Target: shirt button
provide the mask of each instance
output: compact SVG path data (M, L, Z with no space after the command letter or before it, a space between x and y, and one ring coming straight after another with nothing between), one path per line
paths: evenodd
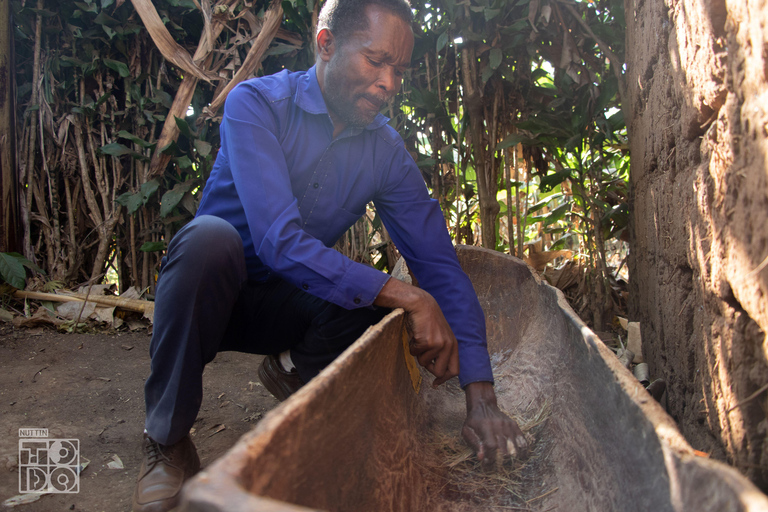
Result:
M317 189L319 187L319 183L314 183L313 186L313 188Z
M304 290L308 290L309 288L308 284L304 283L302 286L302 287Z
M358 297L357 297L353 299L353 301L355 304L359 304L361 303L361 299Z

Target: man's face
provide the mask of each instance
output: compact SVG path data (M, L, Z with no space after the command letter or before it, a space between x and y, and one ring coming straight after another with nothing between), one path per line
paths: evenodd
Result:
M400 89L403 74L410 62L414 41L410 25L386 9L376 6L369 6L366 11L369 26L367 30L356 32L350 35L340 44L336 41L334 51L327 63L323 90L323 94L332 119L336 125L364 127L371 123L384 104L391 100Z

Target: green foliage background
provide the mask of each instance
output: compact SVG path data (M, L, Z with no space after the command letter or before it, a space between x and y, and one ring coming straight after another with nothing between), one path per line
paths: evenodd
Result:
M526 246L530 252L564 249L580 254L595 302L611 302L611 274L605 242L621 237L627 225L628 150L621 100L624 41L623 1L603 0L588 3L563 0L415 0L414 5L416 42L411 69L405 77L402 92L386 112L405 140L434 196L442 205L450 232L457 242L482 245L523 257ZM256 34L243 16L246 10L261 17L269 5L259 0L214 3L188 0L160 0L152 2L175 40L192 55L200 41L205 11L208 16L226 16L227 26L215 43L214 57L205 65L220 77L220 82L198 82L186 119L175 119L181 134L175 143L159 149L156 143L184 74L161 56L129 0L27 1L15 0L14 11L19 144L26 227L25 256L43 268L51 279L72 283L100 279L108 272L120 278L120 285L152 289L161 252L175 231L193 216L219 146L217 113L203 113L217 91L231 78ZM283 69L307 69L314 63L313 20L319 6L312 0L282 1L283 24L256 73L267 74ZM395 252L373 210L337 246L350 256L388 269ZM156 149L173 158L162 176L150 177L147 166ZM593 312L595 322L603 321L597 307Z

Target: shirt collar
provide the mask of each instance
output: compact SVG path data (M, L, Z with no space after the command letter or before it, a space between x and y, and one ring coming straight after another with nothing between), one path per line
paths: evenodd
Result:
M310 114L329 114L317 79L316 70L316 66L312 66L304 75L300 77L296 92L295 101L296 105ZM389 118L379 113L369 125L364 129L369 130L375 130L385 125L389 120Z

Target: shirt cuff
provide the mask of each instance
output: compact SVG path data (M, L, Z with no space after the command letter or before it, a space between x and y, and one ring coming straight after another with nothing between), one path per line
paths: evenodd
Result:
M390 277L389 275L374 268L358 263L354 263L344 275L332 295L328 300L348 310L371 306Z
M492 370L488 353L486 347L477 345L469 346L463 345L459 340L459 352L460 362L459 383L461 388L465 388L469 384L475 382L494 382Z

